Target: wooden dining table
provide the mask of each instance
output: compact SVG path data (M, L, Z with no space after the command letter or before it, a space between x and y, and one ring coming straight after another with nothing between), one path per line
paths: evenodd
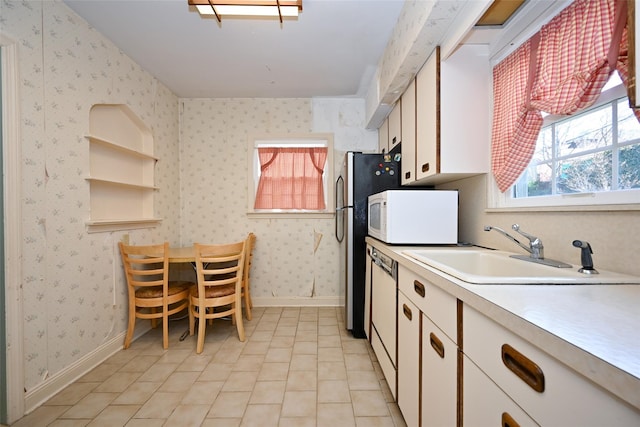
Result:
M195 252L193 246L188 246L186 247L169 247L169 263L195 263Z

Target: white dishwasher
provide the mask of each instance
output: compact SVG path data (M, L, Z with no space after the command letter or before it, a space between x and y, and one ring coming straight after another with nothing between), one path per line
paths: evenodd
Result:
M397 299L397 262L373 248L370 255L373 261L371 276L372 287L371 292L371 317L373 328L371 343L391 391L395 399L397 390L396 381L397 371L396 367Z

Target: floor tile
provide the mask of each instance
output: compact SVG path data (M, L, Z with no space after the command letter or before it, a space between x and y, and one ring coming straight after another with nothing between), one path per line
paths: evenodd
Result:
M64 418L91 418L95 417L115 399L119 395L116 393L90 393L73 406L61 416Z
M241 424L243 427L266 426L277 426L281 408L281 404L250 404L247 408Z
M251 394L251 392L221 392L216 399L211 408L206 418L240 418L243 416Z
M157 392L146 402L134 416L134 418L166 418L170 416L173 411L180 403L184 395L183 393L161 392Z
M343 427L355 427L355 420L353 412L353 406L349 403L318 403L317 427L334 427L338 426Z
M158 382L136 382L131 385L112 402L112 404L123 405L130 405L143 404L158 390L162 383Z
M182 404L177 406L173 412L169 417L163 427L199 427L205 418L209 410L209 405Z
M212 405L224 385L224 381L196 381L185 394L182 400L182 404L205 405Z
M139 406L129 405L111 405L106 408L91 422L86 426L91 427L110 427L125 426L139 408Z
M282 408L282 417L316 417L316 397L317 393L314 391L286 391Z
M251 404L282 404L287 383L284 381L258 381L253 390L249 402Z

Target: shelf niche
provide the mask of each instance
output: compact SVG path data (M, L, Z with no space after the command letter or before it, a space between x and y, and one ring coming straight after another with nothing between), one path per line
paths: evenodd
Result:
M162 220L154 217L154 193L157 189L154 183L155 166L158 159L153 154L154 143L152 133L127 105L120 104L95 104L90 111L89 135L90 175L87 179L90 185L90 219L87 223L89 232L108 231L153 227Z

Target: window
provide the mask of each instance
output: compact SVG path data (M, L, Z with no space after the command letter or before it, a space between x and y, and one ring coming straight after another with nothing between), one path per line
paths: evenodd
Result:
M492 137L492 170L494 179L489 188L489 206L493 208L546 207L556 210L575 205L588 206L592 209L640 209L640 185L638 178L640 128L635 115L640 115L629 108L625 88L629 74L629 48L626 32L627 3L613 0L575 0L494 67L494 115ZM614 69L619 89L611 82Z
M625 88L615 72L597 102L587 110L573 116L558 116L546 115L536 145L533 157L528 167L499 203L498 207L592 205L599 204L630 204L640 202L640 124L629 106Z
M314 215L319 217L332 216L334 212L333 187L333 149L332 136L324 134L307 134L309 135L254 137L249 138L249 178L248 213L253 215L268 216L305 216Z

